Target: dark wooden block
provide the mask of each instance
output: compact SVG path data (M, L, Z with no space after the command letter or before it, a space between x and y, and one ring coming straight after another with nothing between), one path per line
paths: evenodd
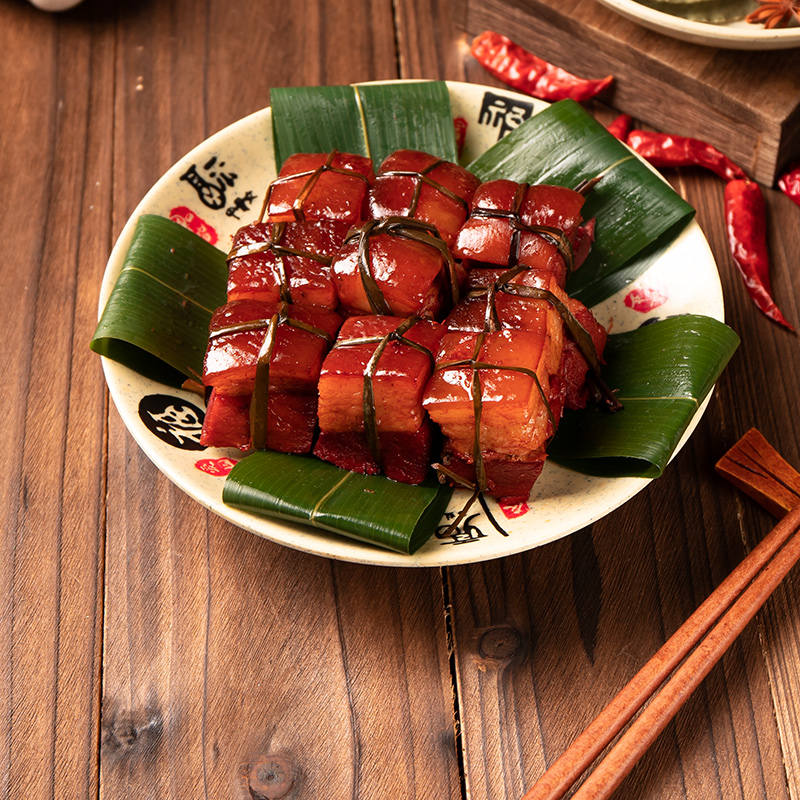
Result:
M598 78L612 73L616 80L606 102L660 130L696 137L712 143L742 166L750 176L767 185L773 184L780 170L800 155L800 49L773 51L728 50L687 43L650 31L624 18L592 0L464 0L464 29L472 35L491 29L504 34L544 58L586 78Z

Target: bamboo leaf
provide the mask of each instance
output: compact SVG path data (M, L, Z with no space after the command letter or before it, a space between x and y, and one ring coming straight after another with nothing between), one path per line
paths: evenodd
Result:
M238 462L225 481L222 500L230 506L257 514L307 524L406 554L412 554L428 539L443 515L451 495L451 490L432 479L421 486L412 486L391 481L381 476L368 476L342 470L328 463L309 457L289 455L261 450Z
M291 155L298 152L326 153L335 150L368 156L361 117L356 94L351 86L322 86L274 88L270 91L275 157L275 162L278 167Z
M398 84L381 84L361 85L357 87L363 110L370 152L377 168L391 153L398 149L419 150L452 162L458 162L458 155L449 92L445 83L438 81L405 84L402 91L398 92Z
M556 103L529 119L470 164L468 168L484 181L501 178L530 183L549 183L577 187L582 181L602 176L587 198L583 212L584 218L596 217L595 240L587 261L568 279L567 292L591 307L609 297L648 269L691 219L695 211L675 191L574 101L566 100Z
M208 327L213 311L225 302L227 274L226 255L197 235L171 220L155 215L143 215L138 220L128 253L90 344L92 351L117 361L152 379L173 386L180 386L187 377L196 377L201 374L208 337Z
M565 414L555 437L548 448L548 455L558 463L589 474L618 477L623 476L656 477L661 474L692 418L739 344L739 338L729 327L712 318L694 315L682 315L646 325L634 331L610 336L605 353L607 365L602 376L624 405L622 410L611 414L595 408Z
M334 86L275 88L271 90L273 130L277 165L281 165L288 156L298 152L329 152L334 149L372 157L376 167L397 148L421 150L452 161L458 161L449 92L445 83L438 80L395 84L363 84L351 86Z

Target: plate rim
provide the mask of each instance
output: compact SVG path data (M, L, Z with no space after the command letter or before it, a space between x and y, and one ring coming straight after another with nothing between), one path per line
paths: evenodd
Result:
M458 548L459 557L451 557L455 547L441 547L427 552L424 547L410 555L399 553L300 524L267 518L233 508L221 502L221 480L217 498L199 494L184 484L162 463L153 437L134 419L137 413L124 404L120 386L130 380L146 380L132 370L105 357L101 357L103 372L110 395L127 431L145 454L164 475L184 493L210 511L247 532L286 547L322 557L365 565L399 567L433 567L454 566L481 562L518 554L553 542L597 521L628 502L654 479L646 478L610 478L618 489L612 501L582 519L580 525L560 531L532 544L519 538L517 545L510 536L504 539L507 544L500 553L473 553L474 547ZM98 303L98 318L102 313L130 243L138 219L187 163L235 133L236 129L263 118L264 123L271 118L271 108L267 106L237 120L208 137L178 159L154 184L136 206L123 227L110 253L103 276ZM685 229L684 234L700 240L705 246L705 255L713 266L717 293L714 316L724 322L724 308L719 270L707 241L694 218ZM460 81L444 81L451 94L490 91L521 98L530 103L533 99L514 91ZM703 416L711 397L713 388L691 420L673 454L673 459L686 443ZM151 381L152 386L168 388L171 393L190 401L196 396ZM376 83L419 82L415 79L401 79L396 81L381 81ZM291 540L280 534L291 531ZM535 101L545 107L550 104Z

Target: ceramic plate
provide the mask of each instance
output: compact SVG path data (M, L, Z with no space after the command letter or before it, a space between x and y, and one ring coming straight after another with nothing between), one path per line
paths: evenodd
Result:
M574 532L616 509L648 484L648 479L607 479L585 476L548 462L527 504L506 508L492 507L506 534L499 533L482 513L472 514L454 534L443 538L447 516L438 532L413 556L403 556L322 531L258 517L225 506L220 498L226 473L241 455L240 451L203 448L197 443L204 409L197 396L154 383L115 362L102 359L111 396L128 430L151 460L186 493L212 511L240 527L283 545L328 557L364 563L398 566L438 566L479 561L524 551ZM235 229L257 216L266 188L275 175L270 109L264 109L235 123L205 141L171 168L143 199L124 228L112 252L101 288L100 309L104 306L120 270L138 216L149 212L179 221L227 253ZM645 320L681 313L701 313L723 319L722 293L718 273L709 247L697 224L692 222L656 264L636 282L594 309L599 320L617 332L638 328ZM464 157L470 161L526 118L546 107L545 103L512 92L459 83L448 83L454 115L468 121ZM456 492L447 515L453 515L463 504L465 493ZM681 447L705 409L704 404L681 442Z
M653 9L633 0L597 0L602 4L623 16L650 29L681 40L714 47L745 50L770 50L800 47L800 27L794 26L781 29L766 30L762 25L750 24L743 20L720 25L689 20Z

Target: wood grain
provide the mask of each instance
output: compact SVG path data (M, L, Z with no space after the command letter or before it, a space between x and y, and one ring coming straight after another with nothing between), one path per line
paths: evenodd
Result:
M295 796L383 796L389 786L394 797L423 798L434 786L438 796L458 798L460 791L455 750L440 581L436 572L384 570L342 565L267 543L206 514L144 463L120 423L112 416L111 451L109 485L132 485L140 488L109 504L108 584L102 738L102 795L113 798L132 788L140 796L161 797L188 790L201 796L247 798L259 764L280 765L288 775Z
M710 565L707 544L682 525L681 515L694 519L693 508L671 510L665 497L674 497L676 474L659 480L659 489L631 502L623 520L614 514L585 533L595 551L601 592L590 598L577 598L573 542L558 542L521 557L469 568L453 588L458 665L465 739L465 761L471 797L513 798L521 795L647 660L712 588L712 570L727 571L735 559L722 559L731 543L719 542ZM757 630L749 629L618 790L616 797L786 797L784 776L747 769L745 765L754 750L765 759L780 758L780 747L762 659L750 657L758 647ZM480 641L493 626L510 624L521 634L521 649L507 662L488 663L480 654ZM590 648L580 624L580 611L587 600L599 607L598 646ZM693 471L684 454L680 458L682 475ZM731 508L726 513L729 522L736 522ZM502 584L504 592L491 591Z
M210 516L153 470L112 411L110 427L105 667L101 751L101 797L116 798L129 791L139 796L274 797L425 797L433 789L440 797L455 798L461 794L439 574L349 567L276 547ZM120 88L114 182L118 189L114 228L118 231L141 196L171 163L210 133L267 104L269 85L338 83L397 76L390 4L360 3L343 8L308 2L301 15L265 14L257 4L214 2L203 6L161 3L156 25L149 14L131 15L119 29L118 84ZM191 54L190 43L202 43L203 58ZM234 58L228 43L238 41ZM351 47L333 46L347 38Z
M694 438L663 477L629 504L577 535L521 556L445 570L389 570L337 563L281 548L219 521L176 489L144 456L107 400L100 363L88 350L102 272L111 246L139 200L169 166L210 134L269 103L269 86L425 76L498 85L468 55L461 0L307 1L290 9L271 0L135 0L112 3L90 0L62 15L43 14L22 0L0 0L0 147L6 168L0 238L7 245L0 276L4 337L0 358L6 381L0 504L0 798L289 798L516 798L772 523L765 513L713 472L714 461L752 425L759 428L791 464L800 465L798 340L757 314L727 256L719 182L690 169L667 176L694 206L720 267L728 319L743 339ZM800 597L793 581L785 585L619 791L621 797L783 798L800 796ZM797 207L780 194L767 192L774 294L789 319L800 323L800 276L792 266L800 245ZM601 120L615 111L597 106Z
M54 24L50 17L31 14L28 7L5 4L0 8L4 85L0 146L14 179L4 181L5 199L0 228L7 255L2 271L3 371L6 381L4 421L0 435L5 461L2 477L2 558L0 562L0 628L3 647L0 717L3 733L0 760L0 796L13 797L36 795L86 797L97 793L96 747L101 665L106 401L97 362L86 349L86 331L96 317L96 289L109 243L110 168L111 154L107 132L111 126L113 94L113 39L97 25L82 30Z

